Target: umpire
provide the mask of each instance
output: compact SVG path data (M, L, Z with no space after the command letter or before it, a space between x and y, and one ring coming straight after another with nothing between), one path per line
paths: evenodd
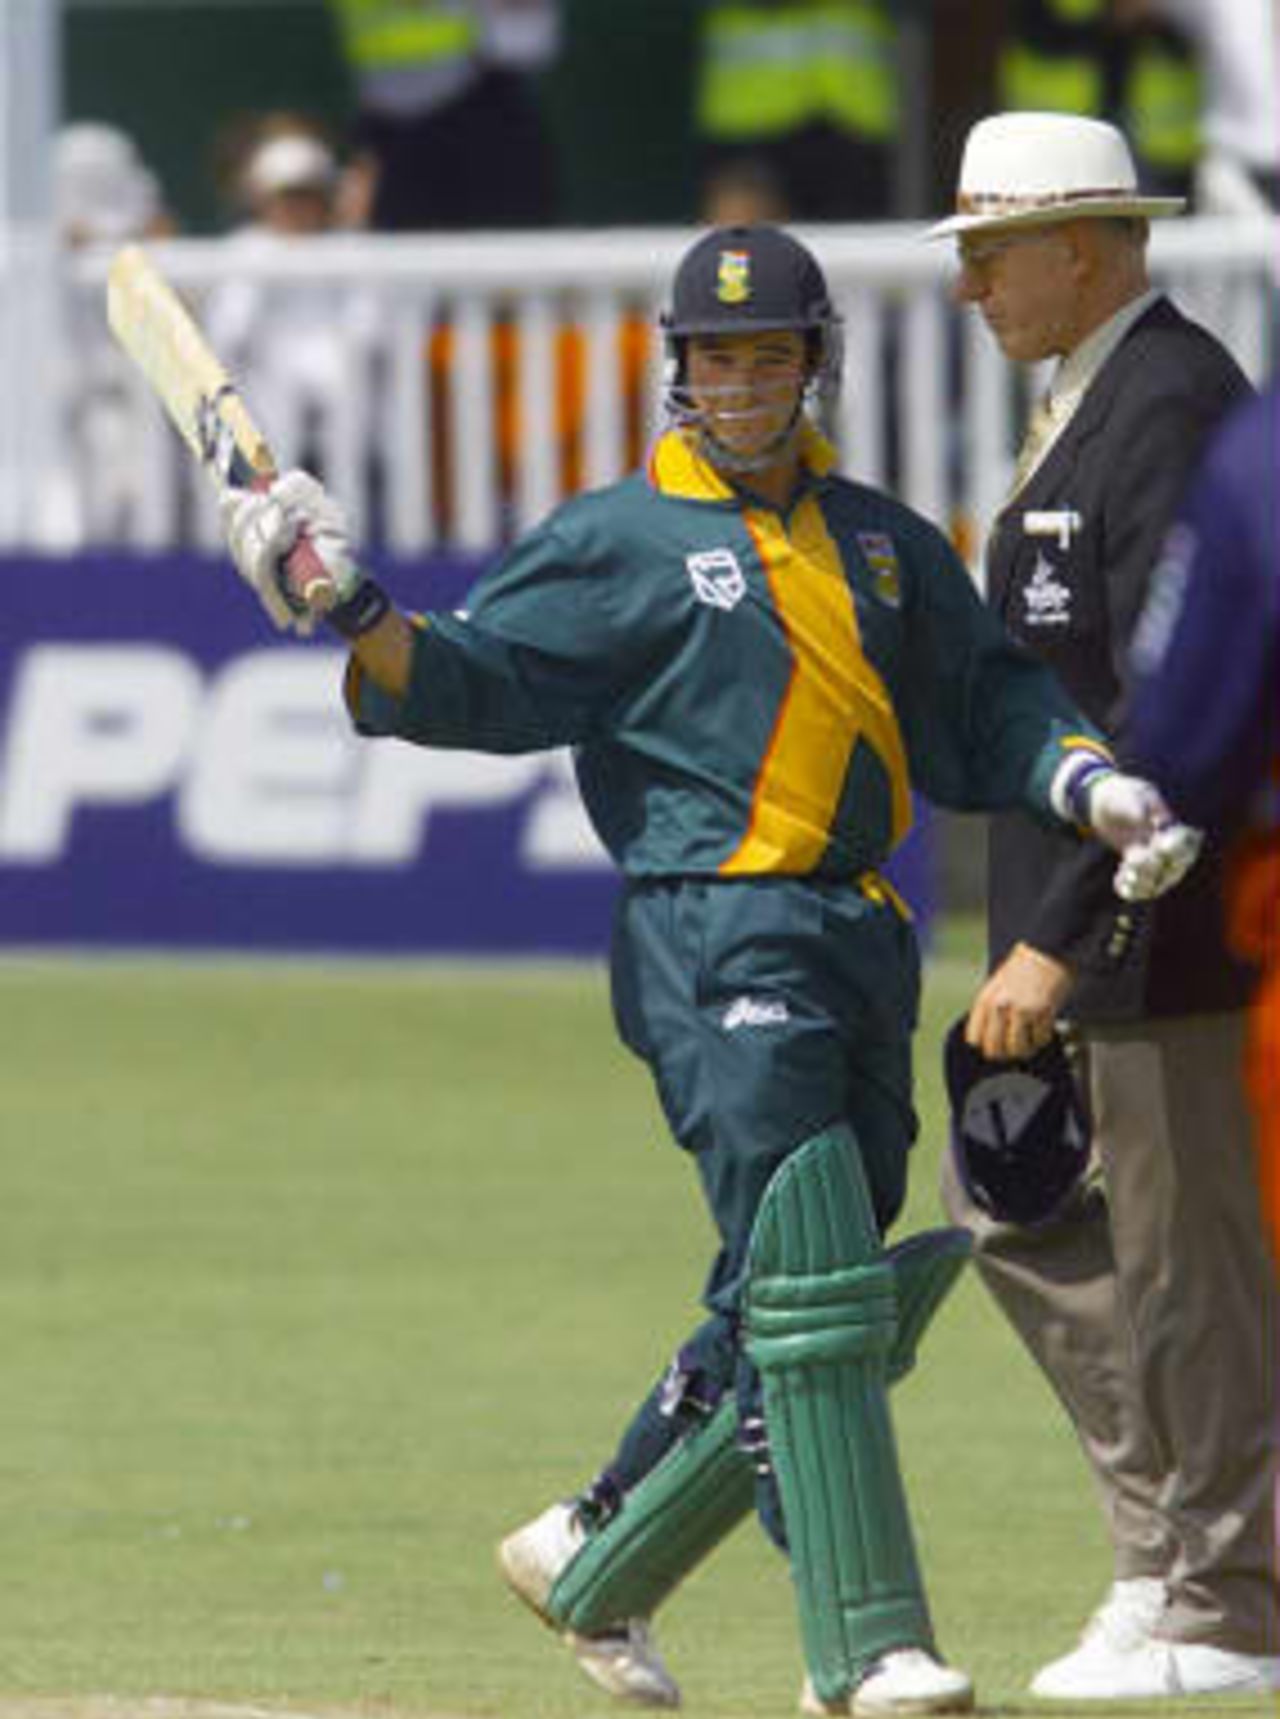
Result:
M1116 884L1151 894L1180 876L1194 847L1148 784L1119 772L1048 674L1010 644L942 535L893 499L841 478L808 410L838 380L840 331L820 267L806 249L777 228L712 229L677 271L669 318L672 423L643 472L566 504L481 579L465 614L431 614L413 626L356 566L339 509L312 478L290 473L261 495L228 495L224 512L236 566L277 620L309 628L279 560L305 530L338 589L328 622L353 644L348 697L359 730L428 745L516 751L572 744L587 811L624 877L613 959L613 998L622 1039L650 1066L672 1135L693 1159L722 1243L704 1295L707 1317L634 1418L611 1467L577 1497L554 1505L502 1544L502 1570L521 1598L566 1637L584 1670L611 1693L637 1703L674 1704L679 1694L646 1629L651 1609L750 1504L791 1560L813 1711L881 1715L962 1711L973 1703L970 1678L938 1658L896 1453L886 1393L969 1247L953 1230L883 1246L902 1201L913 1133L909 1043L917 1011L918 959L910 919L880 869L911 820L911 784L960 809L1024 804L1051 822L1079 818L1124 853Z
M1099 1170L1055 1221L1032 1231L991 1222L948 1177L948 1209L976 1235L980 1272L1065 1405L1101 1487L1115 1558L1115 1582L1075 1650L1039 1671L1032 1693L1055 1699L1139 1699L1280 1691L1280 1602L1275 1527L1277 1330L1251 1163L1242 1063L1251 974L1224 947L1220 856L1210 849L1184 888L1138 912L1115 900L1091 849L1014 811L993 820L990 857L990 974L969 1012L968 1040L995 1059L1027 1056L1068 1021L1092 1112ZM1150 287L1146 265L1147 218L1177 213L1179 200L1142 197L1124 137L1098 120L1022 112L983 120L969 134L955 215L932 230L959 242L958 298L978 309L1007 357L1020 364L1059 359L987 548L987 598L1012 634L1058 674L1082 710L1125 751L1124 696L1130 637L1188 475L1211 428L1249 387L1224 347Z

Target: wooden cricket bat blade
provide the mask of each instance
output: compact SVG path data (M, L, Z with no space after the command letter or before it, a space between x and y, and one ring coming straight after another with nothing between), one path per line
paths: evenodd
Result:
M276 465L268 444L239 393L186 305L140 245L129 245L119 251L108 268L107 317L113 335L144 376L170 420L216 487L265 489L276 478ZM331 575L305 534L285 557L283 577L290 592L311 607L330 606L336 595Z

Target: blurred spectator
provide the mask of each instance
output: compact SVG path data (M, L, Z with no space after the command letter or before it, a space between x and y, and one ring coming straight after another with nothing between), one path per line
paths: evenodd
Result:
M555 220L557 205L552 149L539 104L534 75L552 63L560 48L559 0L386 0L330 0L356 85L358 153L344 189L344 215L350 224L393 230L537 227Z
M147 166L132 139L122 131L104 123L82 122L66 125L56 136L53 153L54 214L63 241L72 247L97 243L121 244L131 239L163 237L175 231L174 220L165 206L155 174Z
M236 265L210 296L203 315L212 345L245 389L280 461L324 472L361 457L357 451L366 445L370 374L379 322L371 294L349 286L312 281L268 282L251 265L277 257L298 244L315 244L336 230L339 163L322 127L305 115L280 112L237 123L220 145L223 194L248 218L224 241L237 253Z
M1005 109L1071 113L1109 120L1126 133L1140 164L1143 181L1153 193L1188 196L1200 148L1200 77L1196 57L1186 37L1166 19L1131 13L1115 0L1010 0L1008 31L998 67L997 105Z
M94 544L123 541L139 506L143 481L136 431L134 382L127 359L108 335L99 292L72 291L65 304L65 360L60 392L67 421L71 464L69 473L68 530ZM163 238L176 231L157 178L128 134L102 122L79 122L65 126L55 137L52 154L54 214L60 239L70 249L99 245L116 247L130 241Z
M1204 150L1195 176L1195 202L1200 213L1230 215L1266 215L1280 211L1280 8L1275 0L1115 0L1120 18L1140 22L1160 16L1179 26L1198 49L1203 71L1203 118Z
M792 218L799 220L879 220L890 213L894 149L899 119L896 9L885 0L701 0L695 99L695 124L704 182L737 158L768 163L777 176Z
M780 174L768 159L744 154L727 158L709 172L703 182L700 217L704 224L713 227L741 226L762 223L779 224L790 220L791 214Z
M335 194L338 181L337 162L326 140L309 126L285 121L269 126L255 142L240 170L234 188L235 202L249 217L248 228L291 236L303 236L331 230L336 224Z
M288 110L236 116L225 125L214 144L214 171L221 200L238 236L263 232L285 237L312 236L338 227L339 158L327 127L309 114Z

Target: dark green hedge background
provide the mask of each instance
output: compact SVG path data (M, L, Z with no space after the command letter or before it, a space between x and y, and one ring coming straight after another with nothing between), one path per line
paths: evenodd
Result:
M325 0L96 0L71 0L64 13L65 117L107 120L131 132L163 182L170 203L188 232L214 232L227 223L213 180L217 134L235 115L282 107L304 109L330 122L340 135L352 109L349 81ZM542 93L560 157L565 225L681 222L695 214L689 119L692 0L565 0L565 52L543 79Z

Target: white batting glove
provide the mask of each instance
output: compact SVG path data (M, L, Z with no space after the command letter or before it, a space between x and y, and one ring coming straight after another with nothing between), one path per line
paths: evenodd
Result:
M1156 832L1148 841L1132 844L1124 850L1114 878L1114 888L1117 895L1129 902L1147 901L1164 894L1181 880L1195 863L1203 843L1202 832L1179 822L1172 822Z
M218 499L223 530L237 571L254 592L277 628L309 636L320 613L351 595L362 578L352 555L344 510L313 476L295 469L279 477L264 491L224 488ZM290 584L285 561L304 532L330 583L324 604L313 607Z
M1159 830L1172 822L1172 815L1156 788L1144 779L1112 770L1099 772L1086 780L1079 796L1084 822L1106 844L1122 854L1132 845L1148 841Z
M1063 763L1051 786L1051 801L1062 818L1085 826L1122 857L1113 882L1117 894L1127 901L1153 900L1176 885L1196 861L1203 839L1200 832L1176 821L1156 787L1144 779L1117 771L1096 754L1080 753Z

